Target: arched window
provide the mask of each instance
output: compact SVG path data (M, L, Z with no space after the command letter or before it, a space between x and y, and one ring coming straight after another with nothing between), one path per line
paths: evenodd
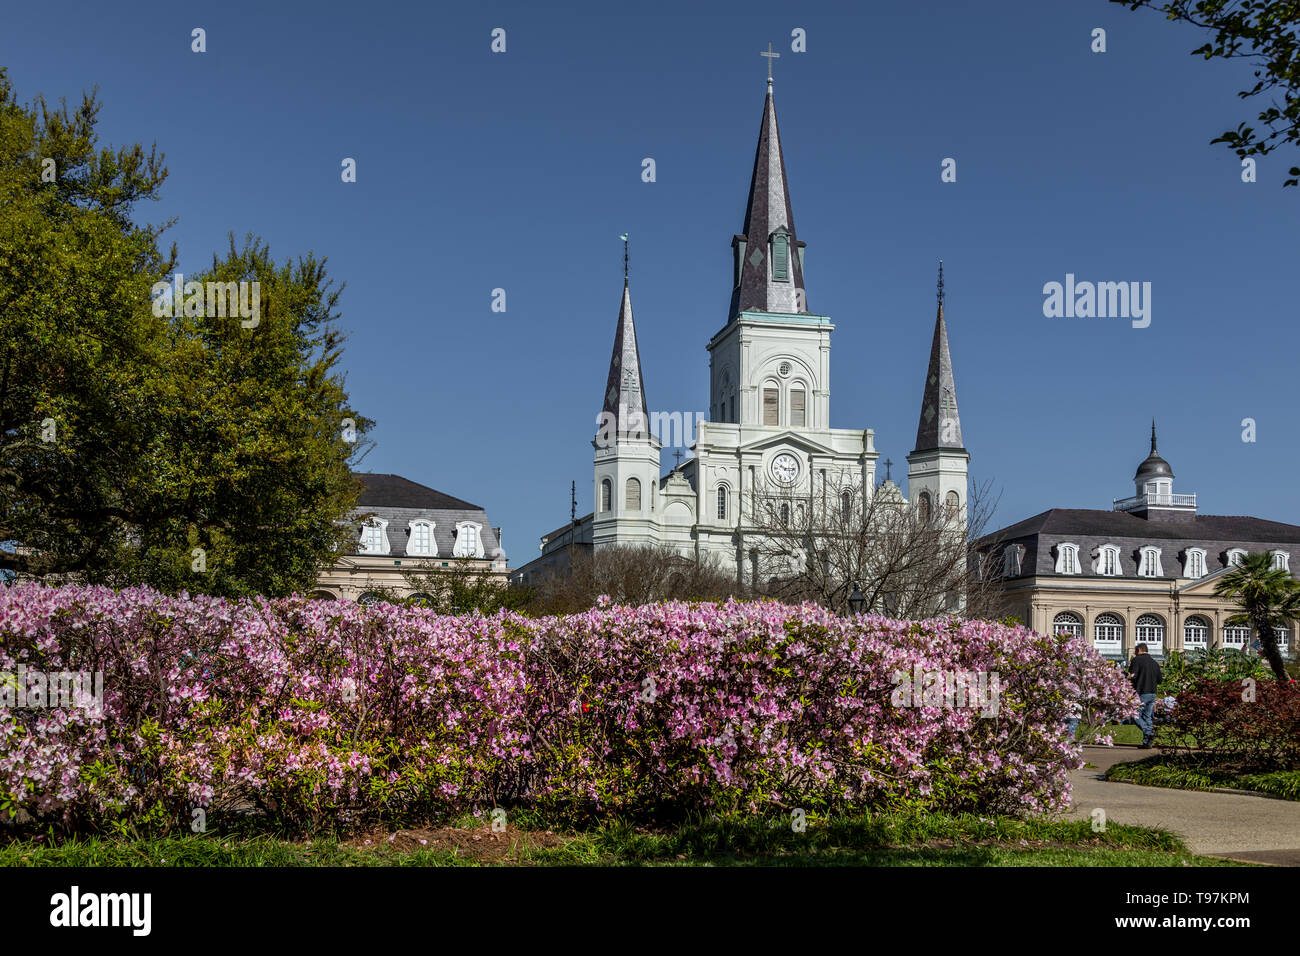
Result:
M950 516L956 516L960 509L960 497L956 491L949 491L945 498L945 506Z
M381 602L383 598L375 592L368 591L362 593L357 600L358 604L366 607L373 606Z
M612 483L610 479L606 478L601 481L601 498L600 509L603 513L612 510Z
M389 545L386 533L387 520L380 518L371 518L361 527L360 548L359 553L381 555L389 553Z
M773 426L780 425L779 402L780 389L774 383L764 385L762 392L762 404L763 424Z
M788 503L782 503L780 506L780 520L783 525L788 525L790 518L790 509Z
M1083 619L1078 615L1071 612L1061 612L1054 617L1053 630L1055 634L1067 634L1073 637L1083 637L1084 631Z
M1289 572L1289 553L1281 550L1275 550L1271 552L1272 556L1272 568Z
M850 492L845 491L841 493L841 517L843 522L848 523L852 515L852 496Z
M1057 574L1070 575L1080 574L1078 555L1079 546L1075 543L1065 542L1057 545L1057 558L1054 570Z
M1228 549L1226 556L1226 563L1228 567L1239 566L1243 564L1246 556L1246 550L1239 548Z
M1006 547L1003 553L1004 565L1003 576L1007 578L1018 577L1022 572L1022 559L1024 551L1024 546L1017 544L1013 544Z
M1094 647L1098 652L1116 654L1121 653L1124 629L1123 621L1118 615L1110 613L1103 613L1096 617L1094 623Z
M1161 548L1148 546L1141 549L1141 560L1138 572L1139 576L1152 577L1162 577L1161 554Z
M1159 616L1154 614L1143 614L1138 617L1135 624L1136 632L1136 642L1148 644L1148 652L1154 656L1162 656L1163 650L1165 627L1163 619Z
M1206 553L1205 549L1197 548L1187 548L1185 554L1183 577L1198 578L1204 576Z
M1120 551L1118 546L1106 544L1100 547L1097 560L1094 566L1094 573L1107 576L1120 576Z
M931 497L928 491L922 491L918 496L918 502L917 507L919 520L923 523L929 524L932 514L932 504Z
M434 598L430 594L422 592L418 592L410 595L406 602L411 606L418 607L431 607L434 603Z
M789 394L790 404L790 427L804 427L806 423L806 393L802 385L792 387Z
M641 511L641 484L638 478L633 477L626 480L626 495L625 506L628 511Z
M724 486L719 486L717 490L717 519L722 520L727 520L727 488Z
M1250 634L1250 628L1247 626L1225 626L1223 629L1223 644L1224 648L1244 649L1249 640Z
M414 519L409 522L409 535L406 553L410 556L437 556L437 550L433 534L434 522L426 519Z
M465 521L457 524L456 528L455 543L453 549L453 556L468 558L484 558L484 550L481 535L481 526L477 523Z
M308 598L312 600L327 600L331 601L336 600L334 593L321 589L310 591Z
M1191 616L1186 619L1184 626L1184 650L1206 649L1208 647L1209 625L1208 621L1200 616Z
M1278 647L1280 652L1286 657L1288 653L1290 631L1289 627L1278 626L1274 628Z

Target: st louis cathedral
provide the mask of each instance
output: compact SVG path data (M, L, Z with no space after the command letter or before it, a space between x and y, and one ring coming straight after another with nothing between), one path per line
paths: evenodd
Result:
M830 361L832 320L809 309L805 281L805 243L798 238L769 76L742 232L732 237L733 265L730 304L725 322L706 344L710 359L709 420L699 423L692 456L663 476L660 461L661 442L652 432L628 281L625 277L594 455L594 510L542 538L541 557L516 571L513 579L526 582L538 571L563 563L572 546L599 550L618 545L668 544L687 556L712 556L745 577L755 568L753 502L776 491L803 501L852 486L863 500L886 492L907 503L892 481L876 484L877 459L873 429L830 428ZM945 507L966 525L968 453L963 443L944 313L940 272L940 297L914 450L908 456L908 495L924 514Z

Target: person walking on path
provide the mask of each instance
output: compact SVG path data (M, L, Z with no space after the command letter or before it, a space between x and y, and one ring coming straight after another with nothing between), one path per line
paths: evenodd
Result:
M1147 643L1139 643L1135 649L1135 655L1128 667L1128 676L1141 701L1136 722L1143 735L1141 747L1148 750L1151 746L1154 732L1153 715L1157 688L1162 678L1161 666L1149 655Z

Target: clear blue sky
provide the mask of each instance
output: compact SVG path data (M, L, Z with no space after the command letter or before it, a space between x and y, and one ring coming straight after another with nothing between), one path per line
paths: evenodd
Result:
M161 203L140 211L155 221L175 214L183 271L204 267L230 231L260 233L280 259L314 249L347 287L342 301L348 383L355 406L378 422L364 470L398 473L487 507L515 567L536 556L538 535L568 520L569 481L577 479L580 514L592 507L592 448L621 290L621 232L632 233L632 294L651 409L707 410L707 340L725 322L730 290L730 237L741 228L765 86L764 47L776 44L776 99L798 235L806 243L809 308L833 317L831 424L875 429L878 450L901 463L913 442L933 323L936 260L944 259L957 390L973 474L1002 488L999 526L1051 507L1102 507L1130 493L1153 414L1179 490L1199 492L1202 511L1300 522L1296 368L1300 191L1279 186L1296 154L1262 159L1257 184L1242 184L1237 157L1209 139L1258 111L1235 98L1248 68L1189 56L1202 34L1102 0L839 4L739 3L626 5L261 3L15 4L4 8L0 54L23 101L40 92L54 100L99 84L107 143L157 142L171 170ZM1042 286L1070 272L1084 280L1152 282L1152 321L1044 318ZM190 53L190 30L206 29L208 53ZM357 159L358 183L340 182L342 158ZM1106 28L1108 52L1090 53L1092 28ZM957 159L958 182L940 183L943 158ZM507 53L489 52L494 27L507 30ZM507 289L507 313L489 310L494 287ZM807 53L790 52L793 28L807 30ZM656 159L657 183L641 182L642 158ZM1257 420L1258 442L1241 441L1242 418Z

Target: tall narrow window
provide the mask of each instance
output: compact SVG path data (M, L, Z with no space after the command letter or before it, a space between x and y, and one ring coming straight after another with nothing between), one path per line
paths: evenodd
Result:
M763 388L763 425L779 425L779 390L775 388Z
M789 237L779 232L772 239L772 276L774 281L787 281L789 268Z
M1205 575L1205 559L1206 553L1204 549L1196 548L1190 548L1185 551L1184 576L1190 578L1199 578Z
M1150 547L1146 547L1141 550L1141 564L1138 572L1140 576L1151 577L1162 577L1161 556L1161 549Z
M1164 630L1164 622L1162 618L1153 614L1143 614L1136 620L1136 639L1138 643L1146 643L1148 647L1148 652L1154 656L1162 656L1163 652Z
M720 486L717 490L717 518L720 520L726 520L727 516L727 490L725 486Z
M930 494L923 490L918 497L918 514L919 518L922 523L929 523L932 513L932 504Z
M790 509L788 503L782 503L780 506L780 513L781 523L788 526L790 518Z
M459 522L456 528L455 543L453 547L453 557L480 558L484 557L484 552L479 525L471 522Z
M1273 561L1272 565L1274 569L1289 571L1289 553L1285 551L1276 550L1271 553Z
M844 491L841 495L841 513L842 521L847 524L850 520L852 509L852 496L850 492Z
M1072 575L1079 573L1078 552L1078 544L1065 542L1057 546L1057 561L1054 571L1059 574Z
M601 512L609 512L612 508L612 481L607 478L602 480L601 487Z
M641 485L639 480L633 477L628 479L626 485L626 508L630 511L640 511L641 507Z
M409 538L406 553L411 556L436 556L437 552L433 537L433 522L423 519L413 519L409 524Z
M735 396L733 393L730 397L730 414L729 421L733 423L737 421L736 417Z
M802 387L791 388L790 395L790 423L792 427L804 427L806 423L805 402L806 393Z

